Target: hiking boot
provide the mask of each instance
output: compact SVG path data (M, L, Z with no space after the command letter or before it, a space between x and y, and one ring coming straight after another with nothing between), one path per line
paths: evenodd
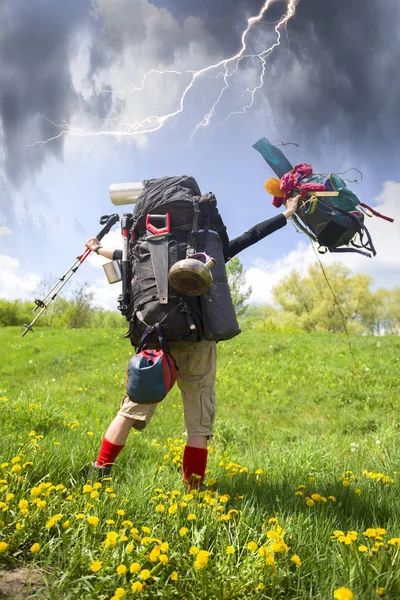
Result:
M88 471L87 474L87 479L101 479L112 476L111 475L111 471L112 467L110 466L99 466L95 463L97 462L92 462L91 466Z

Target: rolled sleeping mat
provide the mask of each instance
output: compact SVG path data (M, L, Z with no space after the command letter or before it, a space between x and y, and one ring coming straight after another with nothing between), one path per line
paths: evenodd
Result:
M137 200L144 188L143 182L139 181L135 182L111 184L109 190L111 202L116 206L131 204L135 204Z

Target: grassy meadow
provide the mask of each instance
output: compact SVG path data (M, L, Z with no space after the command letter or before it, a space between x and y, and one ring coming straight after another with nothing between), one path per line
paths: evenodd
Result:
M371 600L400 598L400 417L400 337L358 337L351 340L358 367L355 373L345 336L248 332L218 346L217 413L215 435L211 443L205 491L188 494L183 487L180 466L184 443L183 413L177 388L158 408L150 427L141 433L132 432L109 481L87 482L87 466L95 457L105 429L115 414L124 389L126 364L133 351L122 330L39 330L21 339L21 328L0 328L0 599L2 574L22 567L41 574L43 585L29 596L43 599L75 600L151 598L197 600L269 599L296 600Z

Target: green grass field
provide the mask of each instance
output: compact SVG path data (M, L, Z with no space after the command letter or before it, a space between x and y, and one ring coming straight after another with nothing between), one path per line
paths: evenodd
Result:
M186 494L181 481L180 464L184 443L182 410L177 388L159 407L150 427L142 433L133 432L114 469L112 480L89 485L85 478L87 465L94 459L106 427L115 414L124 389L125 369L133 350L120 330L40 330L21 339L19 327L0 329L0 568L7 570L24 566L42 571L44 587L31 597L56 600L129 598L234 599L261 598L270 599L359 600L400 598L400 509L399 478L400 338L359 337L351 340L358 367L355 374L345 336L246 332L233 340L218 344L217 423L210 449L206 492Z

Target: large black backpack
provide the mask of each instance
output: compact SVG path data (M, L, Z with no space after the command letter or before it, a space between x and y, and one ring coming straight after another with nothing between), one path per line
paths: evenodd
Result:
M196 181L190 176L166 177L144 181L144 188L135 205L129 243L130 288L129 293L130 299L126 316L130 323L128 335L135 346L139 344L146 327L160 323L165 336L170 341L184 341L196 342L203 339L212 340L228 339L240 333L226 275L224 254L221 239L227 242L226 230L216 207L215 197L210 194L202 196ZM194 252L204 252L216 259L216 264L212 267L213 283L209 291L200 296L190 296L179 293L168 283L168 272L171 266Z

